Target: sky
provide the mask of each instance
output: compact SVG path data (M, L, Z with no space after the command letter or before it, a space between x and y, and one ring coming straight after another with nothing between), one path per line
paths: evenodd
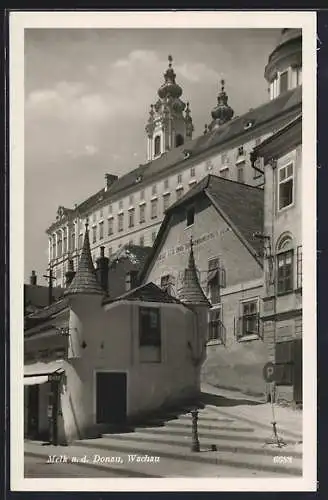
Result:
M37 271L39 284L46 284L42 277L46 270L48 258L48 238L45 231L55 219L58 206L72 207L103 187L105 172L121 176L146 161L146 137L145 130L150 104L156 102L158 89L162 83L169 53L173 56L173 66L177 76L176 80L183 89L182 99L190 104L195 129L194 137L203 133L205 123L211 122L210 112L216 103L220 79L225 78L229 102L237 116L268 101L267 84L264 78L264 69L270 53L278 41L280 29L186 29L174 30L164 29L25 29L25 36L25 221L24 225L25 247L25 283L29 278L32 269Z

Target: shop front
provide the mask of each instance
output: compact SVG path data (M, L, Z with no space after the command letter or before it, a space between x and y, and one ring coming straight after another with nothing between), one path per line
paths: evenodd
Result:
M40 440L54 444L58 444L58 423L61 412L60 403L60 385L64 372L63 363L59 360L46 363L38 362L24 366L24 437L27 439Z

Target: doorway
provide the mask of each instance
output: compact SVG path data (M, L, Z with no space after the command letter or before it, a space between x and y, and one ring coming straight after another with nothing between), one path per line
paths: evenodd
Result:
M127 374L123 372L96 372L96 422L99 424L123 424L126 422L127 412Z
M38 437L39 425L39 385L32 385L27 388L27 436L32 439L36 439Z

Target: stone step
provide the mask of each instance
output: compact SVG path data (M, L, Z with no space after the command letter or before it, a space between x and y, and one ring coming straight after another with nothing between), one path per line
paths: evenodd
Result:
M238 410L233 407L229 409L225 407L224 409L211 405L207 405L205 410L207 416L218 415L219 417L232 418L239 422L244 422L254 427L257 431L261 430L266 431L270 428L272 431L272 417L269 409L265 416L261 415L255 419L249 412L249 410L238 407ZM279 415L276 415L278 433L284 436L294 439L298 441L302 440L302 430L291 430L290 426L287 428L286 420L279 419Z
M212 430L224 431L244 432L248 433L249 432L254 432L254 428L250 426L244 426L246 425L232 423L228 425L223 425L219 422L214 421L210 422L208 421L204 421L201 417L198 421L197 426L199 430L202 429L205 431L214 431ZM182 428L191 429L192 425L191 419L179 419L177 420L171 420L165 423L165 427L174 428Z
M181 446L168 444L164 442L157 442L150 446L146 443L140 441L136 442L132 439L127 438L123 440L105 436L102 438L78 441L73 444L85 448L90 447L102 450L106 450L111 453L115 451L118 452L141 455L146 454L163 458L175 459L207 464L227 466L252 470L260 470L270 472L276 472L282 475L297 476L302 475L302 460L298 458L292 460L292 464L284 465L281 463L274 463L272 456L266 455L253 455L249 453L219 452L212 452L203 447L199 453L194 453Z
M259 455L282 456L290 456L294 458L302 459L302 450L297 446L293 445L289 445L281 447L269 445L263 440L262 443L256 442L249 442L241 444L237 435L235 439L228 442L216 440L211 437L200 437L200 443L204 449L210 449L212 444L216 444L218 452L227 451L237 453L247 453ZM158 443L164 443L168 445L180 446L190 449L191 445L191 433L183 435L179 434L173 434L169 432L160 434L151 429L144 430L126 434L104 435L104 437L121 441L129 440L138 443L149 443L151 448Z
M207 438L218 441L222 440L227 441L232 441L237 440L241 442L255 442L263 444L267 438L271 437L271 432L268 432L262 435L258 435L257 433L246 432L243 434L242 432L234 433L233 429L228 432L218 430L214 428L207 430L200 427L198 431L199 438ZM135 428L134 432L142 431L148 433L155 433L158 435L167 435L187 436L191 437L191 426L172 426L164 425L160 427L155 427ZM285 439L287 444L296 444L296 441ZM121 433L114 433L112 434L104 434L104 436L113 437ZM124 433L124 435L128 435L132 433Z

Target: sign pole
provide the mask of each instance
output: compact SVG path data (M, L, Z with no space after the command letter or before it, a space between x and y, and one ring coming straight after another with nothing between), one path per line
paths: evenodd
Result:
M275 365L272 363L267 363L264 367L263 371L263 375L266 382L270 384L270 397L271 403L272 419L273 433L270 439L266 440L265 444L275 444L280 448L287 444L283 440L279 438L277 430L277 424L275 416L274 400L275 398L274 390L274 386L276 379L276 375Z

